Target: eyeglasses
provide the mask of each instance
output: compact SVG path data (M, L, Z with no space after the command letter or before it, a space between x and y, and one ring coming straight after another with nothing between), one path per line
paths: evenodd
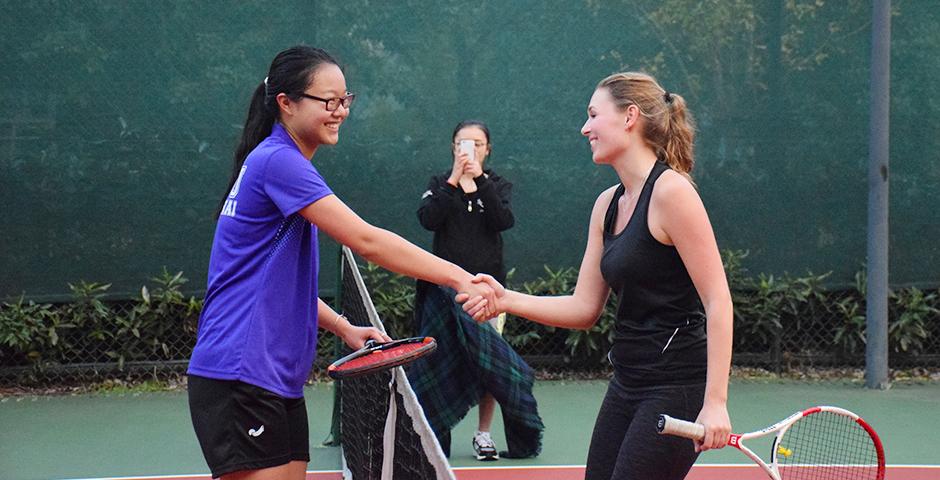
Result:
M484 141L476 140L474 142L474 146L477 148L481 148L487 145L488 144ZM454 147L459 146L459 145L462 140L459 139L454 141Z
M336 97L328 99L319 97L304 93L300 93L299 95L305 98L311 99L324 102L326 107L326 110L331 112L337 110L341 104L345 109L349 109L355 98L355 94L349 93L342 97Z

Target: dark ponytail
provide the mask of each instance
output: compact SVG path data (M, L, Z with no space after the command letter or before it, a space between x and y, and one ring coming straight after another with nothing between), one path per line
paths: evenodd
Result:
M248 154L265 138L271 133L276 117L273 111L265 105L265 85L263 81L255 90L251 98L245 123L241 137L235 151L233 159L233 169L225 192L216 209L216 217L218 217L240 173L241 169Z
M231 190L237 180L246 158L261 142L271 134L274 123L280 118L280 110L276 102L277 94L284 93L294 101L300 100L300 96L313 81L316 70L323 64L340 65L328 52L318 48L300 45L292 47L278 53L270 65L267 77L256 88L252 94L244 127L233 157L233 167L229 182L216 210L216 217L219 216Z

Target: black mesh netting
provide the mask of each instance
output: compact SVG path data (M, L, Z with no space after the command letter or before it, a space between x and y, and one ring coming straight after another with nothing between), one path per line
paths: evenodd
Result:
M340 415L340 439L347 468L355 480L381 479L386 445L385 434L387 419L394 416L394 438L391 459L393 467L392 478L423 479L453 478L449 465L443 456L401 369L391 370L339 381ZM384 330L361 280L351 252L344 248L340 302L342 311L353 324L359 326L375 326Z

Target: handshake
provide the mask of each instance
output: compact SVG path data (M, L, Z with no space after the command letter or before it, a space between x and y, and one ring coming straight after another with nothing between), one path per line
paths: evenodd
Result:
M507 311L505 304L508 291L489 274L478 274L473 277L468 285L462 285L455 298L456 302L462 304L464 310L477 322L485 321Z

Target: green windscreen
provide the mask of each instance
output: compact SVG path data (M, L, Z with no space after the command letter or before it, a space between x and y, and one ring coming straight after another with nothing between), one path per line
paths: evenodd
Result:
M494 148L488 165L514 184L515 226L505 234L507 264L521 281L542 273L542 266L578 266L583 252L590 210L599 192L618 181L610 167L593 165L587 141L580 134L591 94L600 78L617 71L640 70L654 74L666 89L684 96L698 124L694 176L722 249L748 250L746 265L751 272L832 273L833 285L848 285L865 261L866 238L870 17L870 2L631 0L472 2L458 1L123 2L89 0L80 2L2 2L0 48L0 297L67 298L69 281L111 282L114 295L131 295L163 268L184 272L194 293L204 289L216 205L225 188L250 96L276 52L299 42L321 47L340 58L356 102L337 146L318 150L313 162L339 197L367 220L428 248L432 234L419 226L415 212L430 176L449 169L451 130L460 121L472 117L489 123ZM892 43L890 280L893 285L938 284L940 213L940 149L940 2L895 2ZM335 244L323 239L321 284L326 295L334 289Z

